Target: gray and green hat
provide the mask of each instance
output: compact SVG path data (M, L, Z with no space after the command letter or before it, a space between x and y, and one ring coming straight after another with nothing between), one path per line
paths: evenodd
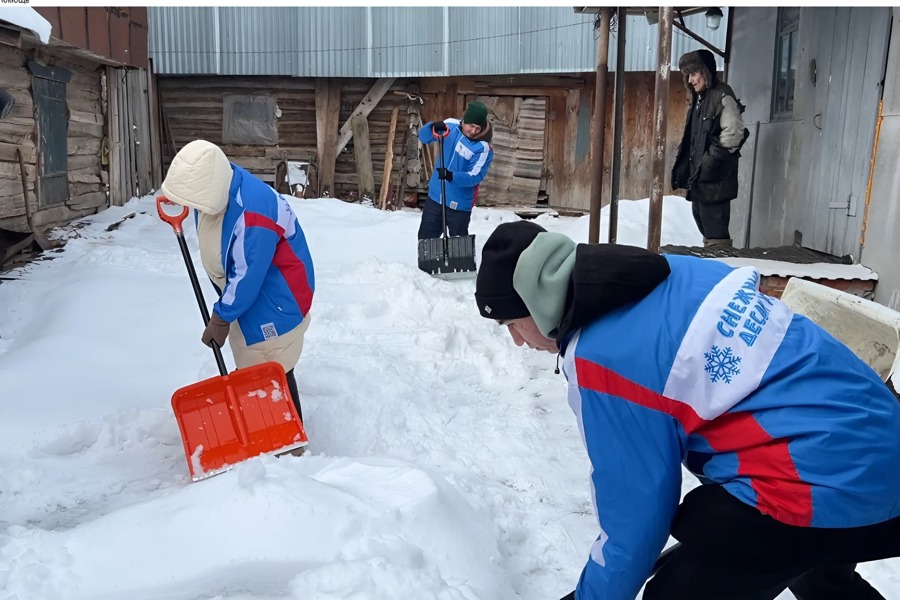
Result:
M482 251L482 260L477 274L475 297L482 317L498 320L505 320L526 317L529 313L524 301L513 286L513 277L520 254L534 241L538 234L547 231L542 227L530 221L518 221L499 225L488 239Z
M551 338L563 317L570 278L574 265L576 243L563 234L547 232L544 228L530 221L518 221L499 225L488 239L482 251L482 261L477 275L475 297L482 317L498 320L508 320L532 316L541 332Z

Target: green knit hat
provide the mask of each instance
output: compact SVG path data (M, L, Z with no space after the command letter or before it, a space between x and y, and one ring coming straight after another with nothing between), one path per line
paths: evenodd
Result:
M477 125L484 129L487 125L488 108L481 102L474 101L469 103L463 117L463 123Z
M534 240L521 254L516 264L513 279L513 287L523 301L542 334L550 338L554 338L564 313L570 279L574 268L576 251L576 243L564 234L552 232L542 232L537 235Z

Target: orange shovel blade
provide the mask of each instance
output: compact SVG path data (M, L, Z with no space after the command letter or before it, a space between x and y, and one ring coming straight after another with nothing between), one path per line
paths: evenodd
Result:
M237 370L227 375L214 377L179 389L173 394L172 405L181 433L189 470L194 481L222 472L247 459L264 454L285 452L307 445L308 439L290 396L284 369L278 362L269 362Z

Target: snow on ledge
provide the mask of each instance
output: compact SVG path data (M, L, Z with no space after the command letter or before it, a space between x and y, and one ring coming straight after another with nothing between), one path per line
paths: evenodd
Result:
M0 20L33 32L40 40L44 44L49 43L52 28L51 24L32 8L20 6L0 6Z
M753 266L758 270L761 276L795 277L809 279L878 281L878 275L875 271L860 264L851 265L827 263L798 264L787 262L762 259L727 257L714 257L713 260L718 260L734 267Z

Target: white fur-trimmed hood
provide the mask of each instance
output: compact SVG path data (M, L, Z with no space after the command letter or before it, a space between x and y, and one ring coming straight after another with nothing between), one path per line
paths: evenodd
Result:
M230 163L222 150L214 144L205 140L196 140L189 143L176 154L170 166L166 177L161 187L162 194L173 202L195 209L206 214L220 214L227 208L229 191L233 174Z

